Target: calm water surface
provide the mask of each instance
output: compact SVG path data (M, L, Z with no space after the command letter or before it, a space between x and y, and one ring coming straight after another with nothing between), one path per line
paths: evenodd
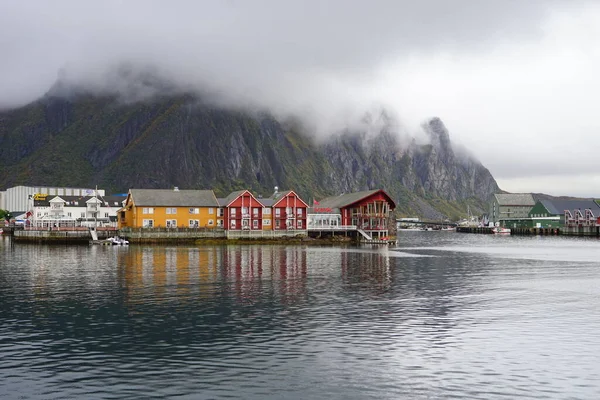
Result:
M161 398L218 399L229 398L258 399L600 399L600 241L547 237L501 237L443 232L401 232L399 247L212 246L196 247L132 246L128 248L96 246L40 246L12 244L5 238L0 240L0 399L134 399Z

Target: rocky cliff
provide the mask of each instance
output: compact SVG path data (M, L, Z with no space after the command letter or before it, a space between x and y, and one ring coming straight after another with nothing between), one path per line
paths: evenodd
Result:
M483 208L483 203L498 187L488 170L472 157L454 150L447 130L441 120L435 118L422 125L429 138L427 145L414 141L404 144L387 124L370 133L356 129L332 135L328 140L318 142L303 133L297 124L279 121L267 114L249 113L217 107L203 103L193 96L181 95L155 98L141 102L123 103L114 98L87 95L67 96L50 95L25 107L0 113L0 187L4 188L20 184L103 187L112 192L121 192L131 188L214 188L220 195L239 188L249 188L260 194L269 195L274 186L294 189L308 200L334 194L383 187L397 200L400 214L455 218L465 213L467 203L472 209Z

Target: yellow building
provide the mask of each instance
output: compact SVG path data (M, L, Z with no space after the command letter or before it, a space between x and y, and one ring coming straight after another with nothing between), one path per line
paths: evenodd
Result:
M176 188L172 190L164 189L130 189L123 208L118 211L118 228L214 228L222 225L221 219L218 215L219 204L212 190L180 190Z

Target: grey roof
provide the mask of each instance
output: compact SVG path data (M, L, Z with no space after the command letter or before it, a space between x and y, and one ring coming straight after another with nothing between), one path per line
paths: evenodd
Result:
M585 209L591 209L596 216L600 207L594 200L553 200L547 199L545 200L540 200L543 206L547 209L550 214L559 215L563 215L565 210L568 210L572 212L577 209L580 209L583 213Z
M382 190L380 189L374 189L376 190L371 190L352 193L344 194L338 196L334 196L323 199L318 202L318 207L329 208L342 208L350 205L357 202ZM395 208L395 205L392 200L392 208ZM385 195L389 198L387 194Z
M271 207L276 201L275 199L271 198L262 198L264 199L259 199L259 200L263 206L267 207Z
M499 205L506 206L535 206L535 201L531 193L514 193L516 194L508 193L505 194L494 194L495 197Z
M181 190L159 189L130 189L130 193L136 206L150 206L183 207L196 207L200 206L211 207L218 207L219 204L212 190Z
M244 190L240 190L232 192L225 198L223 199L223 203L219 202L222 206L227 206L238 197L247 190L245 190L244 188Z

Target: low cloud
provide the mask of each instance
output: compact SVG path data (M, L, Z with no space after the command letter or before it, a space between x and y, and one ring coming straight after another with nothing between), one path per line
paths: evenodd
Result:
M16 107L41 97L60 77L65 83L96 92L119 91L125 98L150 95L156 91L181 90L202 92L223 103L238 107L267 108L279 116L302 115L317 132L330 132L361 119L365 111L383 107L402 121L398 131L415 133L424 119L439 115L450 131L451 139L473 152L499 180L503 189L514 190L523 179L589 172L600 141L595 106L600 80L596 75L600 64L600 9L594 2L538 0L524 1L433 0L423 1L313 1L283 2L274 0L240 1L123 1L84 2L76 0L59 0L52 2L28 1L0 3L0 108ZM127 70L139 80L125 79Z

